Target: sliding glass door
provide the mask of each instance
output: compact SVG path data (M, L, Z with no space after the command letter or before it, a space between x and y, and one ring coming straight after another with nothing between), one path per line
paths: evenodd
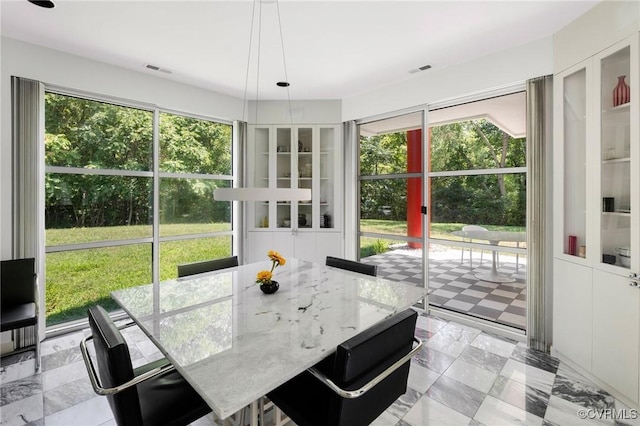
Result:
M525 92L519 92L472 102L359 123L359 251L361 262L378 264L379 275L389 279L411 282L429 288L428 304L444 312L466 316L524 330L526 323L526 270L527 266L526 233L526 129Z
M424 238L423 227L425 219L422 213L424 189L423 183L424 179L423 167L425 163L424 138L423 132L425 111L417 111L411 113L359 124L359 135L359 254L362 262L378 265L378 275L390 279L412 283L418 286L425 286L426 282L423 278L423 249Z
M431 207L429 217L429 303L434 307L524 330L526 323L526 161L526 135L525 92L511 94L429 111L429 182Z

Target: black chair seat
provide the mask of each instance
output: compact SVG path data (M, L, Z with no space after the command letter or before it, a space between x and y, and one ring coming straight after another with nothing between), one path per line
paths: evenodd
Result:
M35 303L28 303L8 308L4 308L0 313L0 320L1 324L0 331L5 331L28 326L32 326L37 324L36 309Z
M268 394L270 399L299 426L367 426L397 399L406 392L410 362L408 358L419 346L412 350L417 312L408 309L376 325L338 346L336 353L328 357L313 367L342 389L349 391L358 390L387 370L392 372L367 391L358 396L349 398L339 395L323 383L308 370L295 377ZM397 362L401 366L392 369Z
M145 381L137 385L141 414L145 424L175 426L188 424L199 418L208 414L211 410L203 401L201 397L184 379L178 372L175 370L150 380ZM138 368L134 369L134 375L137 376L158 367L162 367L168 364L168 360L164 358Z

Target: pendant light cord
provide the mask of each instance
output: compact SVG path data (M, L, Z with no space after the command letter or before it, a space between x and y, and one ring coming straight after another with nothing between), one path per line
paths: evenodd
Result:
M250 30L249 45L247 58L247 62L244 93L242 117L244 121L245 116L247 101L248 87L250 64L253 35L253 29L254 25L255 15L256 0L254 0L253 4L251 21ZM248 116L246 120L248 123Z
M258 8L258 28L256 76L255 117L255 124L258 124L259 83L260 73L261 35L262 13L262 4L261 0L254 0L252 10L251 24L248 53L247 58L247 67L245 79L245 84L242 116L245 120L245 116L248 96L248 88L249 74L253 41L253 33L255 22L256 8L256 4L259 3ZM279 1L275 0L277 15L280 39L284 70L285 81L288 82L288 75L285 51L280 12ZM290 123L293 128L293 116L291 99L289 85L286 86L290 118ZM246 121L249 121L247 116Z
M285 51L282 28L280 12L279 6L279 2L280 1L276 0L276 4L278 23L279 29L282 54L284 68L285 80L288 83L289 83L286 60ZM293 128L293 121L292 106L290 94L290 88L289 90L290 85L289 84L286 86L290 117L290 123Z

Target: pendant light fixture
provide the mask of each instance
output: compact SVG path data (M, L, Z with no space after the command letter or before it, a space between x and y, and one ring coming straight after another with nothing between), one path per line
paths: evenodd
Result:
M275 3L284 70L285 80L277 82L276 86L286 88L291 124L293 128L291 99L289 90L290 84L288 80L279 6L278 0L273 1L261 0L254 0L253 4L248 54L242 117L245 119L245 111L247 104L248 85L253 41L253 31L255 24L256 9L258 9L257 34L256 82L255 113L255 121L258 125L259 86L260 72L260 61L262 18L262 6L267 3L271 4ZM311 188L298 189L290 188L264 188L238 187L236 188L219 188L214 190L214 200L219 201L299 201L311 200Z

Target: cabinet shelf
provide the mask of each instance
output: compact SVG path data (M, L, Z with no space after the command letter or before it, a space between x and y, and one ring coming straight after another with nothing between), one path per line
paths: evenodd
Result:
M602 163L605 164L626 163L629 163L630 161L630 157L623 157L619 158L615 158L604 160L602 160Z
M602 215L605 216L611 216L628 217L630 218L631 217L631 213L627 211L616 211L612 212L602 212Z
M617 114L624 111L629 111L631 103L627 101L627 103L613 107L603 109L602 113L604 114L602 115L608 115Z

